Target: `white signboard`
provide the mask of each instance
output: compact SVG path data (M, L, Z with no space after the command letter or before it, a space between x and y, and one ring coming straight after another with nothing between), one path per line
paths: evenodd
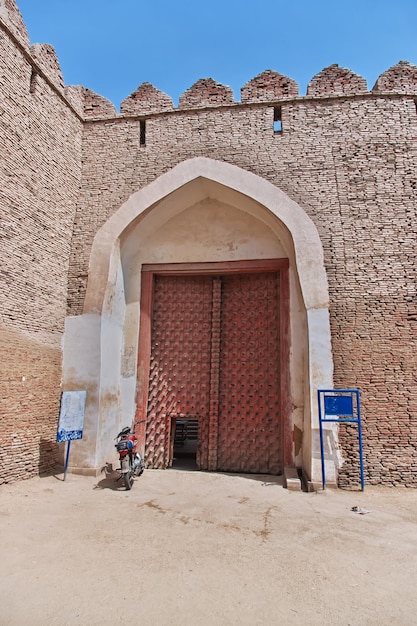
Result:
M86 397L86 391L66 391L62 393L57 438L57 442L76 440L82 438L84 420Z

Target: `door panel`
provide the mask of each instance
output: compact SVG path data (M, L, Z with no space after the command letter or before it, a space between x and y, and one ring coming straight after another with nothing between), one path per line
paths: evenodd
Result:
M157 276L155 280L152 331L146 443L146 460L149 466L155 468L166 468L169 464L169 447L171 418L189 416L199 418L201 441L208 441L209 388L210 378L210 344L212 297L212 282L209 276Z
M234 471L277 474L281 470L279 396L279 339L278 274L272 273L223 277L222 299L221 350L218 458L218 469L225 471Z

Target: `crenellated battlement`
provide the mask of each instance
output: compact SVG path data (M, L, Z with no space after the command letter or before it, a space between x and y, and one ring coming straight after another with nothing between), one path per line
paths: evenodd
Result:
M362 77L356 74L349 69L340 67L336 63L323 69L322 71L312 78L307 87L307 96L316 97L321 97L355 95L363 94L368 92L366 80Z
M375 84L372 91L375 93L417 94L417 66L411 64L407 61L403 60L380 75Z
M204 78L197 81L197 82L179 97L179 109L189 109L214 106L229 105L234 103L234 98L232 89L215 81L211 78Z
M362 96L367 94L382 95L392 94L401 95L417 95L417 66L403 60L381 74L370 92L364 78L351 70L335 64L328 66L312 77L308 84L305 97L299 93L299 86L294 79L270 69L265 70L244 84L241 89L241 100L235 100L233 90L228 86L217 82L212 78L201 78L180 96L177 109L170 96L148 82L144 82L121 103L119 114L114 104L104 97L83 86L65 86L59 60L52 45L43 43L30 45L28 33L22 16L14 0L0 0L0 22L22 47L28 60L33 59L32 81L37 78L37 73L40 69L59 93L81 117L87 120L137 116L142 117L169 112L247 104L262 103L274 104L296 99L339 98Z
M150 83L144 82L129 96L121 104L120 111L121 115L143 115L173 110L174 106L172 99L165 93L157 89Z
M299 88L296 81L273 70L266 70L245 84L241 89L241 101L235 100L230 87L217 82L211 78L200 79L180 96L178 108L175 107L171 97L148 82L143 83L120 104L120 115L109 100L87 88L70 86L64 89L69 100L74 104L71 94L74 89L79 89L78 109L80 114L87 119L95 119L132 116L143 117L161 113L247 104L274 104L292 100L305 100L321 98L342 98L369 95L417 95L417 67L406 61L401 61L380 75L370 92L365 79L349 69L340 67L336 64L332 64L314 76L308 84L305 97L299 94ZM59 80L60 70L49 58L50 64L43 63L44 70L55 77L55 84L61 84ZM39 59L39 47L33 47L38 55L33 58ZM42 50L44 54L49 48L44 44Z
M129 96L121 104L120 113L122 117L134 116L143 117L162 113L249 104L276 104L294 100L327 99L377 95L404 95L413 96L417 95L417 67L406 61L401 61L380 75L370 92L365 78L348 69L335 64L330 65L314 76L308 84L305 97L299 94L299 87L296 81L273 70L266 70L246 83L241 89L241 101L235 100L232 89L210 78L201 78L180 96L178 108L175 108L172 98L148 82L144 82ZM83 113L86 119L94 119L118 116L115 108L108 100L86 88L86 97Z
M330 65L314 76L308 84L305 97L299 94L299 86L295 80L270 69L264 71L246 83L241 89L241 101L235 101L231 87L217 82L211 78L200 79L180 96L178 109L182 110L212 107L229 106L235 104L274 103L297 99L350 97L371 94L390 94L417 95L417 67L406 61L401 61L379 76L373 89L369 92L366 79L349 69L335 64ZM125 115L143 115L175 110L172 99L149 83L144 83L122 103L121 113Z
M241 89L241 99L242 103L250 103L257 102L274 101L298 97L299 93L299 85L292 79L272 70L266 70L246 83Z

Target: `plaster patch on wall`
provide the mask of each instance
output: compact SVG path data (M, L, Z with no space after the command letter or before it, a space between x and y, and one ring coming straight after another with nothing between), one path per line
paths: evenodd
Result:
M134 376L136 371L136 351L133 346L129 346L125 348L122 358L121 369L121 373L124 378L128 378Z

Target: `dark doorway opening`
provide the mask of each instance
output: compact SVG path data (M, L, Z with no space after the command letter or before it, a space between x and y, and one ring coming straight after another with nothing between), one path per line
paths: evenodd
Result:
M172 464L172 468L179 469L198 470L197 459L198 437L198 419L194 418L184 418L180 417L175 420L175 428L173 452Z

